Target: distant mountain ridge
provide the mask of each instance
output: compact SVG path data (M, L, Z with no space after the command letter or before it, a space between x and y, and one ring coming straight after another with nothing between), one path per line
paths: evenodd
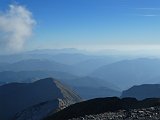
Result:
M2 71L4 72L0 72L0 82L4 83L3 84L7 83L14 82L28 83L36 81L43 78L52 77L59 80L64 84L69 86L74 90L84 99L88 99L95 98L99 97L120 96L121 92L121 90L115 85L107 81L97 78L93 78L88 76L82 77L76 76L65 72L53 71L16 71L18 72L10 71ZM94 94L93 92L94 90Z
M125 97L132 97L136 98L140 100L148 98L160 98L160 91L159 93L160 89L160 84L142 84L144 85L140 85L134 86L132 87L127 90L123 91L121 96L122 98Z
M132 86L135 85L146 84L144 83L150 84L154 82L153 79L159 76L160 76L160 60L158 59L153 59L143 58L139 58L141 59L125 60L117 62L104 66L103 66L99 68L90 75L91 76L106 80L112 82L113 84L117 84L122 90L127 89Z
M121 91L115 90L110 88L104 87L85 87L81 86L83 87L75 87L73 88L75 92L79 94L83 99L87 100L95 98L108 97L114 97L112 96L120 97L121 93Z
M115 62L123 59L123 58L111 55L104 55L94 54L83 50L79 50L72 48L67 48L65 49L39 49L31 51L28 51L20 53L14 54L4 55L0 55L0 69L5 64L4 68L8 64L9 67L10 65L11 64L16 63L21 61L37 59L42 60L47 60L55 62L59 64L68 65L71 67L73 67L77 68L71 71L78 75L87 75L92 72L96 69L101 66ZM10 69L5 69L8 70Z
M42 70L55 71L59 71L64 72L69 70L70 68L71 70L71 66L58 63L54 61L49 60L33 59L27 59L29 60L24 60L10 64L5 66L1 68L0 69L2 71L10 71L8 70L13 71L31 71L40 70L38 71Z
M77 76L75 76L71 74L65 72L53 71L45 71L37 70L35 71L4 71L0 72L0 82L1 82L5 83L4 82L8 83L13 82L19 82L24 83L29 82L33 82L37 80L49 77L54 77L55 79L59 79L64 82L64 81L68 81L73 79L77 79Z
M121 93L121 90L115 85L109 82L98 78L94 78L87 76L85 77L81 77L76 79L70 84L73 88L82 98L87 99L91 99L101 97L108 97L115 96L119 97Z

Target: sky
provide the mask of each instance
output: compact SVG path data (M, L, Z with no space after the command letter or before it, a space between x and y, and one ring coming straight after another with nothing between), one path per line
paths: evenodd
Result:
M55 48L65 48L69 47L73 48L92 49L108 49L117 48L121 49L125 48L128 49L132 47L132 49L144 48L147 49L160 49L160 0L0 0L0 14L5 14L7 10L11 9L8 5L22 6L27 14L31 22L25 25L31 25L27 29L31 31L33 35L27 34L28 35L25 39L29 39L23 41L22 45L18 47L21 49L32 49ZM4 27L1 33L0 30L0 39L3 34L4 38ZM23 34L20 36L24 36ZM5 33L6 36L6 30Z

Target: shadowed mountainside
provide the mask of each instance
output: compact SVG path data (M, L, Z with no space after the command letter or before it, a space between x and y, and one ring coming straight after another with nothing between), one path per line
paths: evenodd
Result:
M82 117L82 118L87 115L94 115L103 113L108 112L115 112L119 110L128 110L135 109L146 108L155 106L159 106L160 104L160 99L156 99L152 98L150 99L146 99L142 101L138 101L134 98L125 98L121 99L114 97L110 97L112 98L99 98L86 101L74 104L54 114L50 116L43 120L66 120L74 118Z
M160 89L160 84L144 84L142 85L134 86L130 88L127 90L123 91L121 96L122 98L125 97L132 97L136 98L140 100L147 98L160 98L160 91L159 93Z
M70 89L61 84L60 82L52 78L45 78L47 79L42 79L38 81L31 83L12 83L0 86L0 108L0 119L6 120L10 120L16 113L22 111L22 110L34 105L44 102L49 101L56 99L62 99L66 100L68 105L71 104L81 101L81 98L75 93Z

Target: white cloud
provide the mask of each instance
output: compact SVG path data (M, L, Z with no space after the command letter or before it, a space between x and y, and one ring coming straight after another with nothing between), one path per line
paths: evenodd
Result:
M32 34L32 30L34 25L35 25L36 21L33 19L32 14L32 13L23 6L17 5L10 5L8 10L4 12L0 12L0 49L8 52L13 51L11 52L15 51L14 52L22 50L24 46L26 41Z

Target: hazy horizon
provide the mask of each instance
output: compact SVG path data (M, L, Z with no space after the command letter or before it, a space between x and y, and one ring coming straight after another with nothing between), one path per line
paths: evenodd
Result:
M50 1L52 0L40 1L25 1L17 0L13 2L12 0L2 0L0 8L0 49L2 53L15 53L23 51L38 49L52 49L73 48L90 51L102 51L108 49L127 52L135 52L137 51L152 52L157 55L160 50L160 44L159 40L160 36L159 31L158 33L160 27L159 23L160 17L160 7L159 5L160 1L156 0L127 0L83 0L76 0L78 1L70 0L58 0Z

